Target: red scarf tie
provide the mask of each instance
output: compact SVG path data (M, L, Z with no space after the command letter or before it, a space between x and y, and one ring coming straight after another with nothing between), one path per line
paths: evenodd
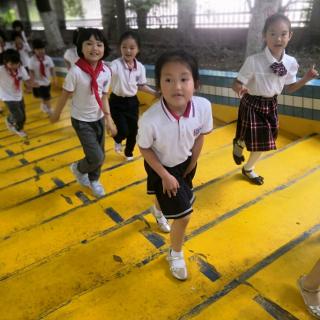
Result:
M37 58L40 63L40 74L44 77L46 77L45 68L45 66L43 62L45 58L43 57L38 57L37 55Z
M20 89L20 81L18 77L18 70L14 71L12 69L6 68L7 71L12 78L13 78L15 87L18 92Z
M99 95L97 79L101 71L103 71L103 64L100 60L94 70L91 65L84 59L80 58L75 64L83 71L89 75L90 75L91 79L91 89L95 96L99 106L101 110L103 110L102 105L102 101Z

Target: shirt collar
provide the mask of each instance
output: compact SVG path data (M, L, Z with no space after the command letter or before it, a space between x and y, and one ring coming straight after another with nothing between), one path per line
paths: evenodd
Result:
M282 59L279 61L277 61L277 59L273 57L273 56L270 51L270 49L266 46L264 51L266 56L269 63L271 64L275 62L280 63L280 62L284 63L283 62L285 55L285 49L283 52Z
M194 115L194 109L192 101L190 100L187 105L185 112L180 116L178 115L167 107L167 104L163 97L161 99L161 105L164 112L168 118L172 121L179 121L181 117L188 118L190 117L191 110L193 111L192 114L193 117Z
M125 68L131 71L133 70L137 70L137 63L136 59L133 60L134 64L134 65L132 69L130 69L126 61L122 58L122 62L123 62Z

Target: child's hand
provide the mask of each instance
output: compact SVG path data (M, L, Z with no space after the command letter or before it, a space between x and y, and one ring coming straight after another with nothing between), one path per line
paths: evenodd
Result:
M53 112L51 113L49 113L49 119L51 123L54 123L58 121L60 117L60 114L55 111L57 110L53 110Z
M110 114L108 114L106 115L105 116L106 130L108 134L112 137L116 136L117 134L117 128Z
M315 78L319 76L319 74L317 70L315 69L315 65L313 65L307 72L305 75L306 79L310 80Z
M179 187L180 187L178 182L176 178L172 175L168 173L168 175L167 175L163 178L162 179L163 193L167 193L170 199L172 196L176 196Z
M243 84L238 92L238 95L240 99L247 93L248 93L248 90Z

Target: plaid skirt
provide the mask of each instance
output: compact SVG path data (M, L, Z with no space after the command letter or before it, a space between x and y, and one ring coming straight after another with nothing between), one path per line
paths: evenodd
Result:
M269 98L258 96L253 96L246 93L241 100L238 113L236 136L236 140L241 140L245 142L247 150L252 152L257 151L267 151L276 149L275 139L277 138L279 125L277 109L277 96Z

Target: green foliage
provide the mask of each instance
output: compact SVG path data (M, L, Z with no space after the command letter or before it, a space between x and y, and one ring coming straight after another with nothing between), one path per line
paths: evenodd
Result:
M10 26L13 21L17 19L16 13L14 9L12 8L11 8L2 13L1 11L0 16L0 24L6 26Z
M161 0L131 0L127 2L127 7L135 11L144 11L149 12L150 9L155 5L159 5L161 2Z
M74 17L79 17L84 18L84 14L81 1L77 0L64 0L64 7L65 13L67 16ZM104 1L109 1L107 0L101 0Z

